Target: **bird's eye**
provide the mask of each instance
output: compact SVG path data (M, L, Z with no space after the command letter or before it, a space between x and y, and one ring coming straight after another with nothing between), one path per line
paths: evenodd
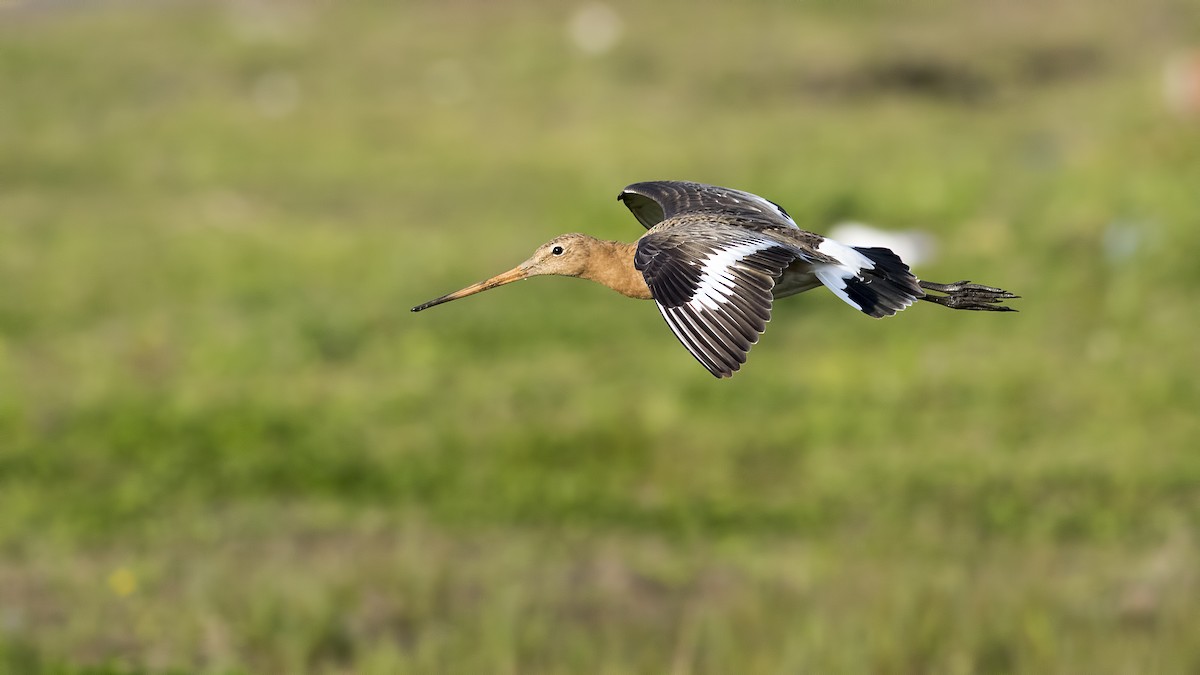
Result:
M551 251L553 255L562 255L564 251L563 246L554 246Z

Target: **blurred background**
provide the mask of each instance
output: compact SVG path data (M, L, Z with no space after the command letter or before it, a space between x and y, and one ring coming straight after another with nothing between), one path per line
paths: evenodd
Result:
M1193 673L1200 669L1200 422L1200 263L1200 7L1195 0L956 2L510 2L4 1L0 13L0 672L540 673ZM652 306L575 279L539 279L413 315L410 306L512 267L554 234L575 231L631 242L643 229L614 197L628 182L683 178L747 189L783 204L801 225L822 233L843 220L922 234L937 250L916 272L938 282L967 278L1020 292L1019 314L991 315L920 306L886 321L869 321L824 291L785 300L739 376L717 382L681 348Z

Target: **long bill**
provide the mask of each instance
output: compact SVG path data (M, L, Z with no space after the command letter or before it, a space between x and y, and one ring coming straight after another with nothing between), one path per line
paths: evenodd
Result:
M455 292L439 297L414 307L411 311L418 312L443 303L455 300L503 285L528 278L529 274L521 267L517 267L481 282L472 285Z

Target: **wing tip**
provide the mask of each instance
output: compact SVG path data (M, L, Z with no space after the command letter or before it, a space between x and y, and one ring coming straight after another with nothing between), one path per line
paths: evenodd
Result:
M730 369L719 372L714 372L710 371L718 380L732 378L732 376L740 370L740 366L739 368Z

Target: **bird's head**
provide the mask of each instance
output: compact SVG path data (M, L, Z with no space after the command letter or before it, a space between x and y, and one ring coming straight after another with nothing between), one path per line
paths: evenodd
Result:
M580 276L585 270L593 248L599 242L594 238L583 234L573 233L560 235L538 247L528 259L510 270L452 293L437 298L412 308L414 312L421 311L430 307L535 276L549 275L570 276Z
M576 233L560 235L542 245L525 261L517 268L525 270L527 276L549 275L570 276L579 276L585 270L593 247L597 240L587 235Z

